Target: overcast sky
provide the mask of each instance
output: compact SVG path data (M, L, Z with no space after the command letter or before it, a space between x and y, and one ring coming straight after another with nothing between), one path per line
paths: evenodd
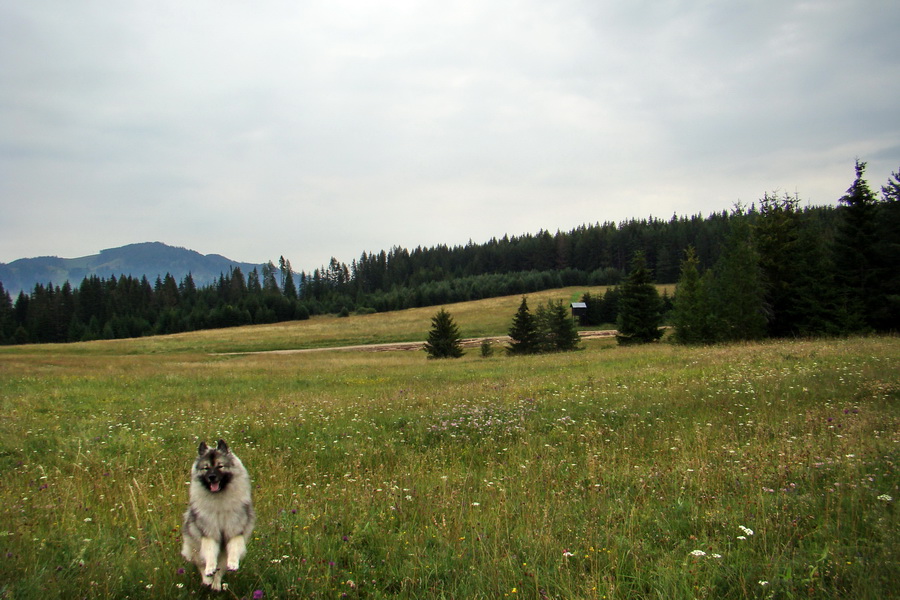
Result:
M585 223L712 213L757 200L767 191L797 193L805 204L834 204L854 180L854 159L868 161L867 179L876 191L900 165L900 3L895 0L400 0L261 0L251 1L0 0L0 262L41 255L79 257L128 243L157 241L253 263L288 257L296 270L313 270L333 257L348 263L364 251L485 241L495 236L571 229Z

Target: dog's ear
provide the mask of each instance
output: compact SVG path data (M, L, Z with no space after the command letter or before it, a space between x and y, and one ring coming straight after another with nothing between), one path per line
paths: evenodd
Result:
M223 439L219 439L217 447L217 451L221 452L222 453L228 453L229 449L226 443Z
M198 449L198 455L203 455L208 451L208 447L205 441L201 441L201 442Z

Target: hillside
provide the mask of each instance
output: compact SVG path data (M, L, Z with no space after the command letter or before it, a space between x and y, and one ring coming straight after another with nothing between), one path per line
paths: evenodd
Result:
M193 250L171 246L158 242L146 242L102 250L99 254L75 258L43 257L19 259L8 264L0 264L0 282L13 297L21 291L31 291L37 283L61 286L67 281L75 288L85 277L95 275L105 279L114 276L128 275L138 278L146 276L151 282L169 272L178 282L190 273L198 286L210 285L223 273L228 273L233 267L240 267L245 273L260 265L235 261L217 254L204 255Z

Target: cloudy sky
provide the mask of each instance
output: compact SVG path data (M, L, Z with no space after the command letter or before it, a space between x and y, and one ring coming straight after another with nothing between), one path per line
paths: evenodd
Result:
M876 191L900 165L900 3L895 0L323 0L156 0L0 0L0 263L43 254L74 258L132 242L157 241L253 263L287 257L296 269L312 270L333 257L348 263L364 251L467 242L637 217L708 214L780 189L815 205L834 203L852 183L856 157L869 162L868 179Z

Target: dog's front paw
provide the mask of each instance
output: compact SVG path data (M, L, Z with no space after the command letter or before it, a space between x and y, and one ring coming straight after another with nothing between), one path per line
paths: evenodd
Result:
M230 571L237 571L239 568L239 560L236 558L229 558L227 562L227 570Z
M215 564L211 565L206 565L205 570L204 568L203 574L204 578L209 578L214 576L218 570L217 566Z

